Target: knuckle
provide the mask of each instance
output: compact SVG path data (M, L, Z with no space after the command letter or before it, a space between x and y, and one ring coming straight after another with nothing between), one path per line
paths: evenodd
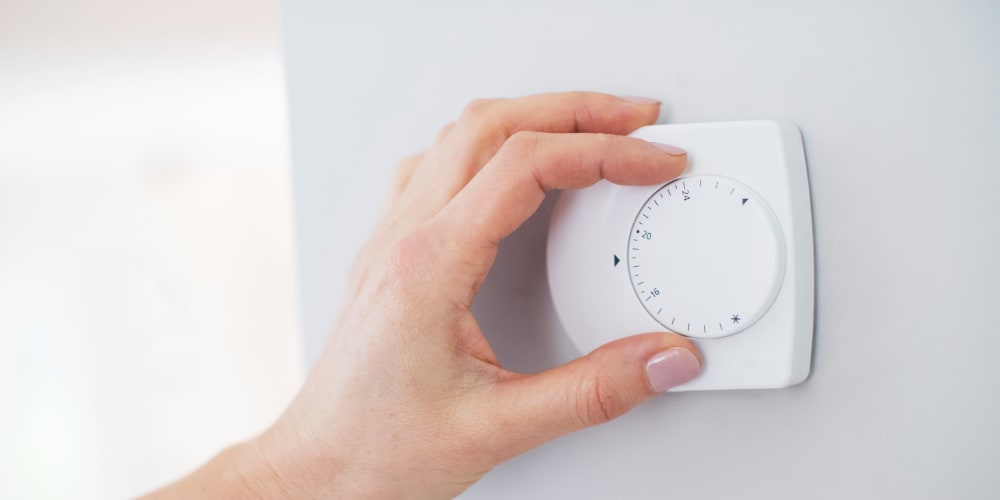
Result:
M397 164L395 174L398 177L408 177L416 168L418 164L423 160L424 153L420 152L406 157Z
M627 410L624 400L619 396L607 378L602 377L599 372L582 379L577 389L577 402L576 409L578 417L585 426L592 426L602 424L624 414Z
M595 133L593 136L596 143L607 151L613 151L622 145L620 141L620 136L606 133Z
M438 133L435 140L436 142L440 142L449 136L454 128L455 128L456 122L452 121L443 126Z
M418 286L425 274L429 258L433 255L428 235L425 231L417 229L401 237L391 245L388 251L387 275L391 277L392 281L403 288L408 288L408 284Z
M397 194L403 190L412 178L419 165L423 158L424 153L418 153L407 157L398 163L393 174L391 191Z
M509 137L504 143L501 149L507 154L513 154L519 157L528 156L532 155L538 148L539 143L542 137L540 133L531 131L518 131Z
M493 108L495 103L495 99L487 99L479 98L471 101L466 105L460 117L460 121L465 122L479 123L485 121Z
M419 163L424 155L424 152L417 152L419 153L414 153L407 156L402 159L397 166L397 170L407 170L411 169L417 163Z

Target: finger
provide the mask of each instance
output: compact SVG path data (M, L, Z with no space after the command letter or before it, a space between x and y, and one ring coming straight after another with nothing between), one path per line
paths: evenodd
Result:
M650 333L620 339L604 345L587 355L564 365L536 375L516 377L499 383L490 391L488 407L497 425L502 426L504 432L488 432L489 446L496 451L500 460L522 453L559 436L617 418L650 397L689 381L701 371L701 360L696 347L683 336L661 333Z
M426 152L421 152L409 156L403 159L398 165L394 174L390 191L394 195L398 195L406 188L413 176L418 166L426 156Z
M453 169L456 162L466 181L492 157L508 138L520 131L532 131L556 133L584 132L625 135L644 125L655 123L659 115L660 102L654 99L642 98L621 98L607 94L591 92L566 92L541 94L509 99L478 99L467 105L451 134L442 153L454 162L443 168Z
M427 151L422 151L403 159L398 165L391 186L390 193L394 196L398 196L406 187L411 181L416 171L416 167L420 165L427 155ZM455 126L455 122L450 122L443 127L438 133L432 145L431 150L438 148L450 135Z
M637 138L600 134L550 134L522 131L511 138L483 170L440 213L432 224L448 250L464 257L458 264L466 264L473 294L494 260L497 243L519 227L539 206L547 189L582 189L604 178L617 184L648 185L664 182L679 175L686 165L686 153L676 147L651 143ZM446 285L454 285L459 293L468 293L470 282L455 279L453 274ZM471 295L464 298L471 302Z
M393 175L388 194L383 203L381 211L382 216L392 212L392 207L398 202L400 194L404 191L409 184L417 168L425 157L426 152L421 152L409 156L400 161Z
M660 101L648 98L620 97L602 93L577 91L573 92L539 94L509 99L479 99L468 104L457 122L456 134L466 139L472 138L487 142L497 148L510 136L520 131L533 131L561 133L579 132L594 133L627 134L644 125L655 123L659 115Z
M423 163L428 154L428 151L422 151L404 158L397 166L396 171L391 185L390 194L398 196L409 185L419 165ZM455 126L455 122L450 122L443 127L438 133L430 149L431 150L438 148L450 135Z
M439 150L450 135L455 126L455 122L449 122L439 131L432 145L428 150L404 159L398 166L391 185L388 199L383 203L382 216L392 215L392 228L396 233L403 234L426 220L440 209L439 203L433 201L435 197L432 188L429 196L427 187L421 187L419 180L414 182L419 166L425 166L418 170L427 170L426 165L436 163L440 160L434 158L434 152ZM417 184L416 189L409 189L413 184Z
M659 115L660 102L654 99L629 97L622 98L606 94L589 92L568 92L543 94L510 99L482 99L471 102L451 129L437 141L429 153L427 167L415 181L416 190L420 193L419 202L412 203L414 213L420 213L423 220L429 219L451 200L496 153L509 137L521 131L533 131L557 133L583 132L592 133L627 134L642 126L655 123Z
M454 129L456 122L453 121L448 123L442 127L435 139L434 145L439 144L446 140Z

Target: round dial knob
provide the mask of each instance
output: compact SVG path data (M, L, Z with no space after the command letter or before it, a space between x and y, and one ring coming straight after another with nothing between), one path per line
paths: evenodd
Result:
M639 210L630 232L628 256L629 272L635 294L647 312L667 329L686 336L700 338L718 338L736 333L755 323L770 307L780 289L785 267L784 241L778 220L763 198L744 184L727 177L703 175L678 178L657 190Z

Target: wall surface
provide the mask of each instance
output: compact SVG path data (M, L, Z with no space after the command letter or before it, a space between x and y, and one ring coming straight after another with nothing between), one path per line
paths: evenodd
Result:
M817 292L813 375L803 384L786 390L685 393L662 397L607 425L568 436L502 465L467 492L466 498L1000 498L1000 368L996 310L1000 284L1000 2L768 2L596 1L583 2L425 3L418 9L376 7L309 0L286 0L284 10L305 344L313 360L332 322L352 255L376 231L375 213L396 160L427 145L441 125L455 118L470 98L578 89L663 98L662 123L762 118L787 119L801 126L807 151L814 207ZM476 313L503 363L511 368L535 372L576 356L551 309L545 277L544 240L551 198L526 226L502 244L499 260L476 304Z

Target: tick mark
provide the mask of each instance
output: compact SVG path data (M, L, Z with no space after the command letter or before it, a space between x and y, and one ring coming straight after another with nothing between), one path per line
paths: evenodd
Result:
M699 179L699 187L702 187L702 179Z
M719 327L721 332L723 330L723 326L721 322L719 322Z
M690 331L690 323L688 323L687 326L687 331Z
M686 185L686 181L682 181L683 186L684 190L687 190Z
M715 185L715 189L717 189L719 185L719 184L718 180Z
M633 247L632 246L632 250L639 251L639 248Z
M653 200L656 205L656 206L660 206L659 205L658 201L654 199L655 200Z
M647 296L647 300L646 298L645 301L649 301L653 296L651 294L648 298Z
M707 333L707 329L706 325L703 325L703 333Z
M661 313L662 312L662 308L661 308L657 311L657 315Z
M640 281L642 282L637 283L637 286L644 284L644 281Z
M671 326L672 324L673 326L676 319L675 317L674 317L671 322Z
M641 266L639 265L634 265L631 267L635 268L639 268Z
M659 194L660 198L663 198L663 194L662 192Z
M733 187L730 192L729 194L732 195L735 190L735 187Z
M668 190L667 192L668 196L672 196L672 193Z

